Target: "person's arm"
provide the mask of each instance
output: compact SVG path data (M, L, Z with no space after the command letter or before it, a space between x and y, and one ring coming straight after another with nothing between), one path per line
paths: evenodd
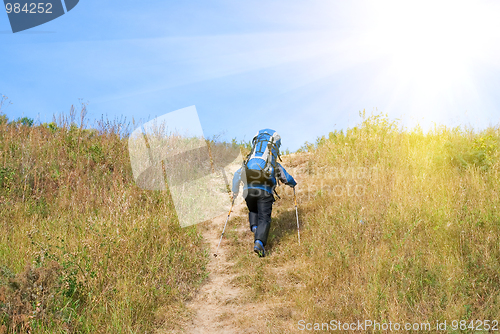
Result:
M285 169L282 165L278 163L279 172L280 176L280 181L283 183L292 187L295 187L297 183L294 179Z

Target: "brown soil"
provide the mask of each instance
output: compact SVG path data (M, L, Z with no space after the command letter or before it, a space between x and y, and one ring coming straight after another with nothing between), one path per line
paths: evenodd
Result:
M240 318L259 317L258 310L262 310L263 305L258 305L246 302L246 291L233 283L237 275L231 273L231 267L235 264L228 255L228 240L225 235L219 248L217 258L212 255L216 250L227 215L223 215L214 219L208 224L202 227L205 240L209 243L212 254L208 267L209 275L207 282L201 288L197 296L186 305L194 314L193 320L185 326L185 333L202 334L216 333L221 334L244 333L258 333L255 329L249 328L243 329L238 325ZM238 223L237 232L248 245L250 252L253 242L253 237L246 224ZM243 215L244 204L239 204L232 213L226 231L234 226L234 216Z
M171 331L167 333L213 334L254 333L279 333L265 324L275 316L289 319L292 312L290 305L271 303L254 302L249 290L236 284L238 275L231 269L235 264L232 252L233 246L228 238L228 231L235 228L239 240L243 243L248 252L255 256L255 261L261 261L253 251L253 234L249 231L246 215L246 206L244 202L234 208L226 228L226 233L219 248L217 257L212 256L215 252L225 223L227 218L227 214L222 215L209 222L200 225L204 238L209 245L211 254L207 270L209 274L208 278L195 297L186 305L193 316L189 322L184 325L182 331ZM287 169L298 176L305 172L307 160L301 161L292 165L287 162L292 159L288 158L285 163ZM271 269L277 276L280 285L285 286L291 284L279 278L294 268L278 267ZM289 333L294 332L292 324L285 320L287 324L279 329L280 333ZM244 216L243 222L235 217ZM295 284L293 285L298 288L303 288Z

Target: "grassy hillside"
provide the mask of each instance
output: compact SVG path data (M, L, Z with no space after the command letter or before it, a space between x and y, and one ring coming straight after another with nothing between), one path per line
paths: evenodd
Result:
M268 248L271 255L263 261L256 261L245 252L247 245L234 245L233 254L239 260L233 271L239 275L237 282L253 290L250 299L263 301L270 309L269 333L298 332L298 321L303 320L307 323L321 323L335 320L346 322L368 319L384 322L427 322L462 320L481 319L498 320L500 316L500 177L500 133L498 128L490 128L480 132L464 129L439 127L426 134L419 129L403 129L383 116L363 117L360 125L345 131L333 132L304 147L303 153L286 156L284 164L299 181L297 186L302 245L298 245L293 197L290 187L279 189L283 199L275 204Z
M206 275L205 269L207 255L196 227L180 229L169 193L158 191L145 191L136 187L132 177L126 140L120 138L121 123L100 121L98 130L83 130L64 117L58 122L36 126L27 118L10 123L4 115L0 120L0 333L17 331L22 332L51 333L64 331L90 333L146 333L164 323L173 328L187 315L183 305Z
M268 333L296 333L300 319L307 323L352 322L368 319L380 322L415 323L477 319L500 320L500 223L499 204L500 130L493 127L480 132L466 129L438 127L428 133L415 129L404 129L381 115L367 117L363 114L359 126L320 138L297 153L285 156L283 164L296 179L302 242L298 246L293 193L287 186L278 189L282 199L275 202L267 258L257 258L236 228L247 219L235 214L228 225L223 246L234 265L228 269L235 277L232 283L246 293L238 297L238 303L253 303L264 308L266 322L261 324L251 317L236 318L242 329L258 325ZM180 328L190 316L184 305L207 275L208 253L197 226L180 229L168 192L142 190L136 187L131 174L126 140L120 138L121 129L119 123L101 122L96 131L83 130L67 120L35 127L27 118L10 123L0 117L0 333L7 331L61 332L144 333L166 324L168 328Z

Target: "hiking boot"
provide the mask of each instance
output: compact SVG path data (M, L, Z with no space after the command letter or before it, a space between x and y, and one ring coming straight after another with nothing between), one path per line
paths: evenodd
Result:
M261 257L265 257L265 251L263 243L259 240L256 240L254 244L254 252L258 254L260 258Z
M255 235L256 229L257 231L257 226L252 226L251 230Z

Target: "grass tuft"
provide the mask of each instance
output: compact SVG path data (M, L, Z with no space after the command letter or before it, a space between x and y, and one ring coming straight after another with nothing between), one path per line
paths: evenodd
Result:
M268 305L284 305L286 317L268 316L268 327L285 332L297 328L298 320L321 323L336 320L348 323L366 319L406 323L446 320L498 319L500 315L500 231L499 198L500 136L498 127L479 131L463 128L437 127L425 134L420 128L406 129L383 115L362 115L362 120L358 126L342 131L336 131L318 139L315 144L308 143L297 153L285 157L284 166L298 181L297 192L302 244L298 245L293 193L289 188L278 189L282 199L275 203L268 247L269 257L262 261L247 255L248 244L234 250L240 282L252 290L251 295Z
M8 122L6 116L0 124L0 265L0 327L9 332L33 330L38 333L69 332L95 333L150 332L160 326L176 328L188 314L183 303L192 296L206 275L205 268L208 261L202 238L196 227L180 228L169 192L140 190L133 180L128 153L127 141L123 134L125 126L117 121L100 121L98 130L89 130L74 124L74 111L70 118L61 117L50 124L36 125L24 119Z

